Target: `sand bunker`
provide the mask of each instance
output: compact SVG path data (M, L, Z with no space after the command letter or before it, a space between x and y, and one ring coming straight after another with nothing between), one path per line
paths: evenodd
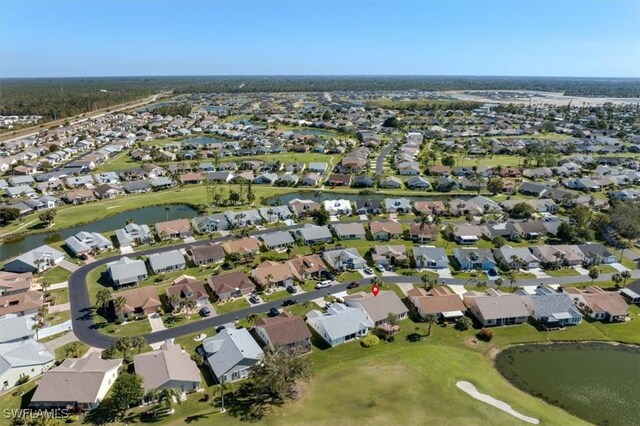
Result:
M526 416L516 411L509 405L488 395L479 392L472 383L465 381L458 381L456 384L457 387L474 398L493 406L519 419L532 424L538 424L540 423L538 419Z

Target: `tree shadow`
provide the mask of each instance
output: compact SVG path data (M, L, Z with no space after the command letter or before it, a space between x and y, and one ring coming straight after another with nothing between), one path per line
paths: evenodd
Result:
M241 385L236 391L225 396L225 405L230 415L243 421L250 422L260 421L265 415L270 405L283 405L274 401L267 401L264 396L260 395L255 391L255 387L252 383L246 382ZM219 397L215 404L220 405Z

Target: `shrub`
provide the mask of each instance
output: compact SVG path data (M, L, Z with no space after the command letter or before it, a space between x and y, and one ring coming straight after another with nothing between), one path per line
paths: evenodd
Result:
M116 325L120 325L123 324L124 320L121 318L119 318L114 321L114 322Z
M468 330L472 325L472 323L471 319L465 316L464 316L457 320L455 327L456 329L462 331Z
M372 334L369 334L363 338L360 344L364 347L371 347L375 346L379 344L380 340L376 335Z
M488 342L492 340L494 334L493 330L486 328L482 328L476 335L478 339Z
M16 381L16 385L21 385L26 383L30 380L30 376L25 374L24 374L19 377L20 378Z
M387 339L387 342L391 343L394 342L395 338L392 334L391 337L390 335Z

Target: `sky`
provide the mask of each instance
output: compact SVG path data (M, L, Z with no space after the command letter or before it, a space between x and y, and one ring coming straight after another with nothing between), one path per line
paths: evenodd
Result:
M130 76L145 75L483 75L606 77L640 77L640 0L573 1L567 0L440 1L436 0L197 0L176 1L155 0L0 0L0 77Z

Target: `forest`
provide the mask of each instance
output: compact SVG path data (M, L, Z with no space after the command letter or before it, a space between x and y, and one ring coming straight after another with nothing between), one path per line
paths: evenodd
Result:
M177 94L183 93L291 92L360 91L431 90L534 90L563 92L568 95L614 97L640 97L640 79L508 77L438 76L223 76L201 76L197 77L127 77L0 79L0 115L42 115L47 120L67 117L135 100L163 91L172 90Z

